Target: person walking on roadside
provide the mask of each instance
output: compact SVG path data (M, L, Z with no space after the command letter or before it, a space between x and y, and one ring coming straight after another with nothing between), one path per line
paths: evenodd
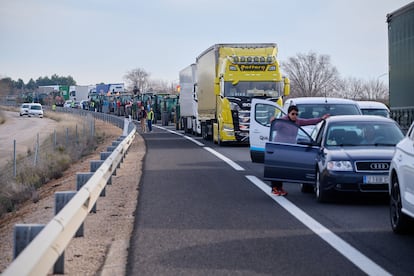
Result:
M152 132L152 124L154 117L154 115L153 108L150 108L150 110L147 116L147 121L148 131L151 132Z
M139 114L141 129L141 130L144 134L146 131L146 127L147 113L144 107L145 106L141 106L141 109Z
M296 144L296 138L299 130L297 126L301 126L314 125L327 118L331 115L326 114L319 118L315 118L307 119L298 118L298 109L296 105L291 105L288 109L288 114L282 117L281 120L285 120L289 122L277 124L274 129L278 132L274 140L276 142L280 142L285 143ZM271 181L272 194L279 196L284 196L288 194L283 188L283 182L279 181Z

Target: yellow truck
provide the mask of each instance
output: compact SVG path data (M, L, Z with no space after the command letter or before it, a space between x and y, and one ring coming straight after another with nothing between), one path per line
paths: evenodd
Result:
M196 58L195 69L194 98L197 108L196 119L201 128L201 134L204 139L212 140L220 145L228 143L249 144L249 130L251 102L253 98L274 100L282 106L282 97L288 95L290 91L289 79L282 76L277 58L277 45L273 43L256 43L246 44L238 43L236 44L215 44L204 51Z

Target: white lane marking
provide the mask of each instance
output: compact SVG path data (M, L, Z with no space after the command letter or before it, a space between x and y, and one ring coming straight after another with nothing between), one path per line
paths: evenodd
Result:
M235 169L237 171L244 171L244 168L243 168L237 164L233 161L228 158L220 153L208 147L204 147L204 149L205 149L219 158Z
M255 176L249 175L245 176L249 180L264 192L291 214L340 253L353 263L360 269L369 275L392 275L375 263L352 246L325 227L311 217L284 197L282 196L275 196L271 194L271 190L269 186Z
M205 147L205 145L194 139L190 137L175 131L171 130L158 126L157 127L164 130L165 130L169 132L183 137L202 147L220 159L225 162L232 167L237 171L244 171L244 168L243 168L236 163L225 156L209 147Z
M181 136L190 141L194 143L199 146L204 146L204 144L200 142L195 139L193 139L193 138L178 132L162 127L158 126L156 126L157 128L162 129L171 133Z

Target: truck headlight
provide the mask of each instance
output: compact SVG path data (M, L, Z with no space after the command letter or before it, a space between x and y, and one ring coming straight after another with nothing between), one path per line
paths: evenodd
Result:
M336 171L351 171L353 170L352 165L350 161L328 161L327 165L327 169L329 170Z
M227 133L229 135L233 135L234 133L234 129L233 125L229 124L224 124L223 127L223 131Z

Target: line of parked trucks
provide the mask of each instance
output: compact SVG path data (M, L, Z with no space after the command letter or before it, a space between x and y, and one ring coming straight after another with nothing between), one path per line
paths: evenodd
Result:
M204 51L196 58L195 62L180 71L179 75L180 87L179 111L178 126L186 132L200 135L205 139L212 140L216 143L221 144L227 143L248 144L249 140L249 131L251 102L253 98L266 99L281 103L283 96L289 95L290 90L289 79L282 76L277 58L277 45L273 43L253 43L249 44L215 44Z

